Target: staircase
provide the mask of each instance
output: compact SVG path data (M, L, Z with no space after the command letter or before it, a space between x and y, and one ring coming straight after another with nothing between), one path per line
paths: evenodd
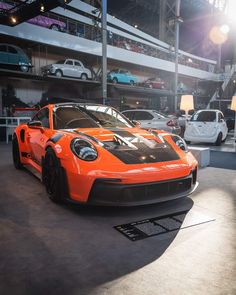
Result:
M222 91L222 95L220 95L219 94L219 90L217 89L211 98L208 104L207 109L209 109L210 108L210 104L218 99L219 99L219 95L220 97L221 98L225 97L229 97L233 95L232 91L235 92L235 91L232 86L234 79L236 79L236 65L234 64L229 72L224 73L224 81L222 85L221 84Z

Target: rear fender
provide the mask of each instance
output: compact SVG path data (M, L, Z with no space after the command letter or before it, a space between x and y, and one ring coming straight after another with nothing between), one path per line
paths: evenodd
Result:
M16 136L18 141L20 156L22 164L27 164L28 161L26 161L30 158L31 150L28 141L28 126L26 125L20 125L15 129L14 136Z

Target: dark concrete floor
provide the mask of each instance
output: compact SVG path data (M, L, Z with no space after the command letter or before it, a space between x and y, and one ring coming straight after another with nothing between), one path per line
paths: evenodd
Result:
M173 294L177 295L202 294L236 294L236 169L228 169L209 167L199 171L199 188L191 197L171 202L149 206L130 208L95 208L72 206L58 206L49 200L42 185L39 180L26 171L16 171L11 163L10 146L0 143L0 293L5 295L12 294L87 294L138 295ZM113 226L146 218L159 216L167 213L179 211L190 208L190 212L198 212L215 219L215 221L163 235L149 238L136 242L132 242L116 231ZM228 161L235 161L236 154L220 153L223 163L225 154ZM210 166L215 166L213 161Z

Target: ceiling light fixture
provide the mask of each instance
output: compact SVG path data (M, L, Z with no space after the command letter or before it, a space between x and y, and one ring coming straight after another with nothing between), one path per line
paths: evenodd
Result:
M43 4L41 4L40 7L40 11L43 12L44 12L45 9Z
M17 20L16 17L12 16L10 18L11 23L16 24Z

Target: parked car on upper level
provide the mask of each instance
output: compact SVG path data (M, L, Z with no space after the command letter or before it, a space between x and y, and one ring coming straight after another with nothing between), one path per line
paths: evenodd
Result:
M63 22L43 15L39 15L31 19L27 20L28 23L41 26L47 28L59 31L65 31L66 25L67 24ZM14 7L14 6L7 3L0 2L0 11L8 10Z
M156 89L164 89L165 87L165 82L159 78L157 78L153 77L155 78L150 78L145 81L141 83L140 82L140 86Z
M135 75L131 74L131 72L125 69L115 69L111 71L110 71L107 76L107 80L110 82L115 83L113 84L119 83L123 83L133 85L138 83L138 79Z
M149 128L164 130L175 134L179 134L181 133L181 129L179 125L178 124L177 120L171 118L155 110L140 109L137 109L133 110L127 110L122 112L128 119L132 121L136 121L140 123L140 127L146 129L151 129Z
M57 62L53 64L48 65L41 68L43 75L54 75L58 77L66 76L70 77L79 78L83 80L92 79L92 74L90 70L84 66L82 62L78 60L72 59L66 59Z
M21 48L11 44L1 43L0 44L0 63L3 67L7 66L7 68L14 69L19 69L23 72L28 72L30 67L32 67L30 60L23 50Z
M227 136L228 130L224 116L222 112L218 110L214 110L208 109L210 110L200 110L193 114L189 122L187 123L186 128L184 135L184 139L185 139L187 143L194 142L214 143L216 145L220 145L225 140Z

